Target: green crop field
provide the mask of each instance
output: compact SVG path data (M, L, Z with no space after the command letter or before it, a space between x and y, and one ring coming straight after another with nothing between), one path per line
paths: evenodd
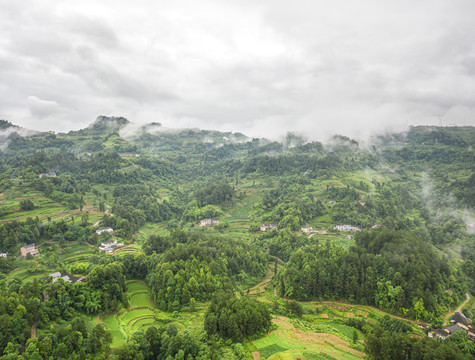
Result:
M341 359L346 359L350 360L363 358L365 355L360 349L362 344L353 345L345 339L336 335L327 333L311 332L306 332L299 328L294 326L287 318L277 318L272 321L278 328L266 336L252 343L260 353L262 358L271 359L284 359L311 358L315 356L320 356L320 358Z
M116 315L111 315L107 316L102 319L103 322L111 332L113 337L111 347L114 348L122 346L124 343L124 336L120 329L116 319Z
M130 300L130 308L121 310L120 312L106 316L102 320L112 332L114 338L111 348L120 347L131 334L140 329L144 330L148 327L158 323L155 319L154 305L150 295L149 290L145 282L137 280L132 280L126 282L127 288L127 295Z

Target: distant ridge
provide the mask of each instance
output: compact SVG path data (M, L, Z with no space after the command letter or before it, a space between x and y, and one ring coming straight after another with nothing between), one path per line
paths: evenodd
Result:
M119 117L99 115L93 123L86 128L89 129L99 131L103 131L107 130L116 131L120 130L123 127L130 123L127 119L123 117Z
M15 125L10 122L6 120L0 120L0 130L2 130L7 129L12 127L15 128L20 128L19 126Z

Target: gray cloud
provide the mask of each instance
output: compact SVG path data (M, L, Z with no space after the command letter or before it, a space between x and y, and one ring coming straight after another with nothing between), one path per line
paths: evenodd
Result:
M472 15L475 11L475 3L470 0L423 0L415 3L407 0L395 2L341 0L335 4L306 0L294 2L279 0L250 1L182 0L168 3L140 0L130 4L107 0L96 2L89 0L73 3L56 0L14 2L0 1L0 77L1 117L18 124L40 130L67 130L85 127L100 114L124 116L137 123L158 121L169 127L185 126L239 131L256 136L278 136L288 131L304 133L311 138L322 138L334 133L360 137L390 129L399 130L410 124L444 124L475 125L475 44L469 35L475 31Z

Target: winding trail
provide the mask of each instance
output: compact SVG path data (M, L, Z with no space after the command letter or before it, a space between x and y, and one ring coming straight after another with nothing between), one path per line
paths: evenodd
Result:
M248 294L251 295L255 295L260 294L266 291L264 288L267 284L271 282L274 277L274 268L273 264L269 264L269 266L265 276L261 282L248 289Z
M34 321L31 327L31 338L36 338L37 336L37 326L38 316L38 312L37 310ZM47 301L49 297L45 290L44 292L43 290L42 298L41 302Z

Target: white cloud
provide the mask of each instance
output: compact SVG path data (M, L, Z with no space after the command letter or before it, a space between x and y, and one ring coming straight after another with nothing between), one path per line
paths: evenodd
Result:
M100 114L124 116L135 122L159 121L168 127L186 126L239 131L258 136L277 136L288 131L308 133L316 137L336 132L352 136L364 136L370 132L401 128L406 124L438 124L441 117L443 124L475 125L475 44L468 35L475 31L472 15L475 11L475 2L468 0L435 0L384 2L374 0L326 2L306 0L219 1L215 0L162 2L139 0L131 3L108 0L76 2L53 0L15 2L0 0L0 77L1 117L18 124L42 130L65 130L85 127Z
M35 96L29 96L28 99L29 110L32 116L36 117L41 119L53 116L60 111L60 106L54 101L44 100L39 98Z

